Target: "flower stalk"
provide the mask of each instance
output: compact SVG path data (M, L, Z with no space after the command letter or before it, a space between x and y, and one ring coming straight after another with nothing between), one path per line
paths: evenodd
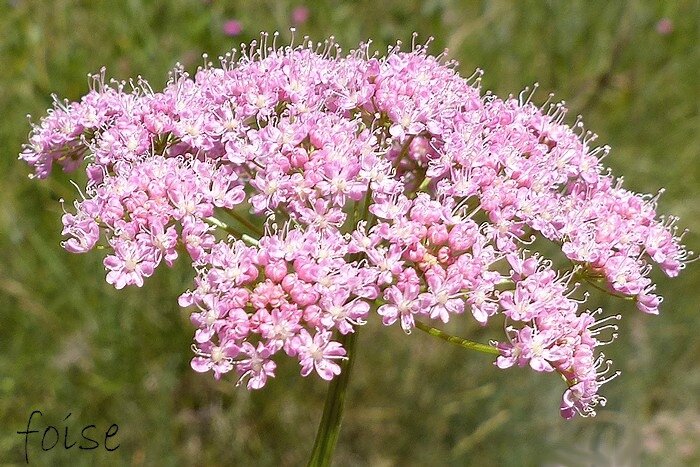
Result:
M312 452L307 467L323 467L330 466L339 435L348 385L352 368L355 358L355 345L357 337L357 330L348 334L340 336L338 340L347 351L347 358L340 363L342 372L331 381L327 393L322 416L317 432Z
M499 350L495 347L475 342L456 336L450 334L417 320L415 322L415 327L433 336L466 349L480 352L495 355L499 355Z

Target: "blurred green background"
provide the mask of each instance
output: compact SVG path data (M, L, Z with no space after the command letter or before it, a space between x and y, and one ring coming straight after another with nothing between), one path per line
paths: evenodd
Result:
M60 247L60 198L74 199L76 194L65 174L40 182L27 180L28 168L16 158L29 129L25 113L40 117L51 103L51 92L74 101L87 91L86 74L106 65L109 77L121 79L142 75L159 89L176 61L194 71L204 51L214 57L256 37L261 30L280 30L286 43L295 7L308 7L309 18L297 25L298 33L320 41L333 34L346 50L371 37L380 53L398 38L409 44L414 30L422 40L435 35L434 54L447 46L466 77L477 67L485 69L484 87L504 96L538 81L542 87L535 98L542 102L550 91L570 105L570 122L578 114L613 150L606 163L625 178L627 188L647 193L666 187L660 211L680 215L690 249L700 250L700 1L578 1L462 2L454 0L316 1L305 4L291 1L46 1L1 0L0 15L0 464L24 464L23 431L32 410L41 409L45 417L34 418L33 426L68 426L73 439L84 425L94 424L103 433L113 423L119 424L117 451L81 451L61 446L43 453L38 435L30 437L30 463L38 465L302 465L310 452L327 385L317 378L301 379L296 363L282 360L276 378L263 390L252 394L234 387L232 378L219 382L190 370L192 326L175 298L190 285L192 273L183 263L171 271L162 267L144 288L118 292L105 283L100 254L70 255ZM384 328L375 320L363 329L335 464L384 466L445 465L700 465L700 266L694 263L675 281L656 275L665 299L660 317L643 316L629 303L594 295L589 304L624 314L621 337L605 350L624 375L603 389L610 402L594 419L561 420L557 410L564 384L555 375L540 375L526 369L497 370L487 356L469 353L418 332L406 337L398 326ZM486 339L479 329L458 319L449 330L476 339ZM225 35L223 26L231 18L240 21L243 30L237 38Z

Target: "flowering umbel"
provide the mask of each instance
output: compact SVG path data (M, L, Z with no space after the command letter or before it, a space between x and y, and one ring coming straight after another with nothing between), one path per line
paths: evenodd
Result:
M618 316L583 309L585 284L633 300L642 312L656 314L661 301L648 275L654 262L669 276L677 275L691 255L681 245L674 218L656 216L657 197L630 192L600 164L610 149L592 146L596 138L577 121L572 127L564 123L566 108L560 103L533 104L527 92L503 100L480 90L480 72L465 80L455 70L455 63L428 55L425 44L403 53L398 45L379 59L366 44L344 56L332 40L316 46L306 39L300 46L268 46L265 34L260 43L253 42L236 61L234 53L220 58L220 67L206 62L192 78L178 65L162 92L155 92L144 80L105 83L104 72L92 77L91 91L78 102L58 102L33 130L20 158L33 166L36 178L46 178L56 164L71 172L86 163L87 186L72 210L63 216L64 248L77 254L105 245L106 280L117 288L142 284L162 262L169 266L183 255L196 271L193 288L180 296L179 305L191 308L195 328L192 369L219 377L231 372L250 389L261 389L274 375L279 354L299 360L303 377L315 372L326 381L338 376L346 351L336 337L353 332L371 318L398 325L408 334L424 320L446 321L466 313L482 325L505 329L504 337L490 346L498 367L527 366L538 372L558 372L567 383L561 406L561 416L594 415L601 385L618 374L597 348L616 336ZM535 251L541 238L561 248L558 264Z

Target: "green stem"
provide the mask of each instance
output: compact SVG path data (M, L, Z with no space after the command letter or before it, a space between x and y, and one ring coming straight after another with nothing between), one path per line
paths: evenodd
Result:
M240 238L240 233L236 230L228 225L217 218L212 216L213 217L209 217L205 218L205 220L219 228L235 236L239 236Z
M401 167L399 167L403 159L408 153L409 148L411 143L415 137L417 135L410 135L406 140L403 145L401 151L394 164L397 170Z
M262 236L262 230L258 227L251 223L250 221L234 210L227 210L227 213L230 215L245 227L249 229L251 233L252 233L258 236Z
M599 285L596 281L603 278L592 278L583 272L579 271L574 271L574 277L580 279L584 281L596 289L609 295L618 298L626 300L635 300L634 296L620 294L603 287Z
M233 235L242 239L242 240L250 245L259 246L259 242L254 238L244 233L242 234L233 228L229 226L225 223L214 217L207 217L206 220L217 227L222 229L227 232Z
M369 208L372 202L372 194L371 181L368 185L363 208L362 215L359 220L363 219L367 220L366 230L369 231L373 225L376 219L373 214L370 220L369 213ZM354 223L357 225L357 222Z
M449 334L441 330L419 321L415 321L415 327L433 336L441 339L469 350L472 350L494 355L500 355L499 350L495 347L471 341L455 336Z
M355 332L340 336L338 340L346 350L348 358L340 363L341 373L332 380L327 393L322 416L317 433L313 449L307 467L323 467L330 466L333 454L339 435L348 384L353 363L355 359L355 344L358 332L356 328Z
M584 277L583 280L598 290L603 292L611 296L627 300L634 300L635 296L629 296L613 292L607 289L602 287L596 283L594 281Z

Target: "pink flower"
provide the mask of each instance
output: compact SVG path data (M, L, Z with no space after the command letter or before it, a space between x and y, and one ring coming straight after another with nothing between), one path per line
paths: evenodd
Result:
M672 20L668 18L661 18L656 24L656 31L661 35L668 35L672 33L674 29L674 26Z
M172 266L174 261L178 255L176 250L178 239L178 235L173 225L167 228L167 230L160 219L154 218L150 223L150 232L143 232L138 234L136 238L145 243L150 243L156 248L157 262L162 258L168 266Z
M201 345L201 349L197 351L198 355L191 360L191 368L198 372L206 372L212 370L216 379L220 379L222 375L234 369L233 360L239 353L240 349L230 341L222 346L214 346L213 344L205 343Z
M529 327L525 327L518 335L518 340L522 345L521 358L529 363L530 367L536 371L541 372L550 372L554 370L552 364L558 361L564 356L563 351L556 343L556 333L548 331L536 331Z
M530 321L536 317L540 310L536 301L533 301L529 293L523 288L518 288L513 292L509 291L503 292L500 296L500 302L504 314L513 320L518 321Z
M336 327L343 335L354 331L352 327L364 324L369 312L370 307L367 302L360 300L353 300L347 303L348 297L348 293L341 290L338 290L321 298L319 304L326 313L322 318L321 322L325 328L329 329Z
M104 265L109 271L107 275L107 282L114 285L116 289L120 289L127 285L135 285L139 287L143 286L144 278L152 275L156 265L155 256L155 251L144 243L117 239L111 242L115 254L107 256L104 261Z
M194 262L204 258L207 250L214 246L214 236L210 233L211 227L203 222L199 221L185 222L182 232L182 240L188 253Z
M63 247L70 252L75 253L82 253L91 250L96 244L99 238L100 230L98 223L94 219L88 218L79 218L70 214L66 213L62 219L64 226L62 233L64 235L69 235L72 237L62 243Z
M461 287L461 276L449 276L445 278L437 274L428 277L429 292L421 294L418 298L420 302L421 311L428 313L431 318L440 318L444 323L448 322L450 313L457 314L464 312L464 300L460 291Z
M292 24L297 25L297 26L306 23L310 15L309 9L305 6L298 6L293 9L291 14Z
M259 389L264 386L269 378L275 376L274 372L276 368L276 364L268 358L274 352L268 347L260 343L255 347L248 342L244 342L240 349L239 356L243 354L243 358L239 358L235 363L236 369L240 376L237 384L242 384L247 378L247 389Z
M675 217L657 215L658 197L630 192L601 164L611 149L593 146L591 134L564 123L566 107L555 103L539 109L525 93L504 99L481 92L478 73L468 80L420 46L406 53L395 48L384 57L374 57L366 44L346 55L316 48L307 38L298 46L271 45L264 35L235 62L224 56L221 66L204 66L190 76L179 67L161 92L139 79L131 87L109 82L102 73L91 77L91 90L78 102L60 102L33 127L20 156L43 179L56 167L72 172L86 163L87 184L63 219L64 248L75 254L106 247L107 281L119 289L129 285L142 286L158 265L172 266L182 250L195 273L192 288L179 297L180 306L190 307L194 336L193 370L220 377L234 369L248 389L261 389L275 374L277 358L297 358L304 377L314 372L327 381L338 375L347 352L331 335L348 335L373 318L411 333L421 315L446 322L463 312L482 326L501 323L496 367L527 366L537 372L557 372L566 383L561 408L562 416L591 415L604 400L598 390L617 374L598 348L618 335L617 316L599 319L581 305L586 287L630 298L643 313L658 314L661 301L650 273L654 266L673 278L691 261ZM544 244L565 256L560 268L534 250ZM223 32L231 37L242 33L242 23L231 19L223 24ZM292 12L293 23L307 22L310 11L302 5ZM658 23L659 34L669 34L673 25Z
M388 302L380 307L377 311L379 315L383 317L383 323L388 326L400 319L402 329L409 335L415 324L413 315L419 310L419 304L417 300L419 291L419 286L404 283L402 286L390 286L384 293L384 299Z
M243 28L241 22L237 20L232 20L225 21L222 27L222 31L223 31L225 35L233 37L237 36L241 33Z
M346 352L339 343L330 340L330 332L318 332L312 337L306 330L302 329L298 335L296 344L299 361L302 367L301 372L302 376L308 376L314 370L318 373L321 378L325 380L330 380L341 372L341 366L334 360L341 360L346 358Z

